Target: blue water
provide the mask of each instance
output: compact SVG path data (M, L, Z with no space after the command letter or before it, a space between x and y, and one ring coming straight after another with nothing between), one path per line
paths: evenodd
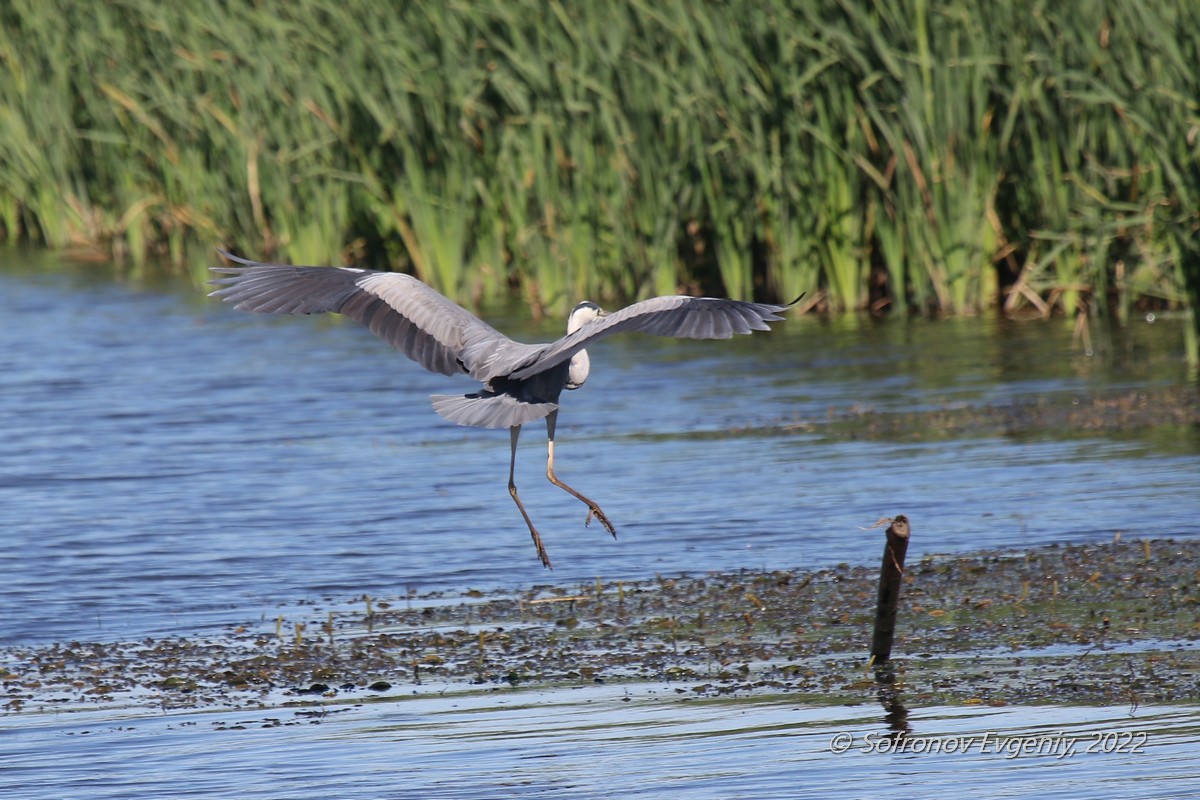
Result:
M1179 322L1141 323L1102 342L1097 356L1083 357L1063 322L1017 324L983 320L835 324L792 318L770 333L711 343L615 336L592 349L593 374L584 388L564 395L556 448L557 474L603 505L620 537L583 525L586 508L545 481L544 428L527 425L518 459L518 486L556 564L553 573L542 569L507 489L508 433L454 427L431 412L428 394L470 389L473 382L428 374L356 326L319 318L278 318L247 314L210 300L188 279L150 283L108 278L101 267L27 266L16 251L0 274L0 525L6 545L0 553L0 644L189 633L258 618L300 601L439 590L494 589L722 569L815 567L876 560L877 542L859 528L901 512L913 521L915 554L1140 536L1195 537L1200 516L1200 436L1194 428L1136 435L979 435L940 441L825 438L819 426L848 408L915 409L1004 405L1026 398L1071 399L1185 381ZM560 328L504 318L498 324L528 340L553 339ZM780 436L755 427L816 425L816 430Z
M930 707L912 710L905 724L910 738L902 743L887 738L893 731L877 706L805 706L782 697L683 701L669 685L641 685L627 689L596 687L550 691L504 691L465 696L428 694L394 702L319 709L274 708L256 711L49 714L0 717L0 793L11 798L109 798L124 800L207 797L306 799L315 798L686 798L692 800L885 797L958 798L971 794L992 798L1177 798L1191 795L1200 781L1200 717L1194 708L1165 705L1138 709L1080 707Z
M1096 353L1085 356L1063 323L788 320L773 333L717 343L614 338L594 348L588 386L564 397L555 462L560 476L600 502L619 529L618 540L583 524L585 508L544 480L544 431L529 426L518 458L518 482L557 567L543 571L506 489L508 434L455 428L432 414L427 395L472 385L422 372L353 324L251 316L211 301L189 280L114 278L108 266L70 266L13 250L0 259L0 574L0 646L220 634L226 625L253 624L299 604L355 602L364 592L383 600L422 591L501 590L712 570L802 568L877 561L879 536L861 531L881 517L905 512L914 524L909 556L1141 536L1194 538L1200 513L1200 438L1191 426L1128 433L983 431L944 440L913 430L882 438L826 436L825 425L848 411L1000 408L1035 398L1054 404L1184 383L1180 320L1141 321L1111 335L1095 334ZM1190 707L913 708L909 733L942 742L965 737L1063 735L1083 747L1098 737L1144 733L1143 751L1010 757L980 745L955 753L870 750L890 728L878 706L809 706L782 696L683 701L674 686L639 685L465 693L430 686L381 702L293 708L171 710L152 705L11 705L0 707L0 794L7 798L485 798L510 797L603 798L960 797L1174 797L1197 782L1197 711ZM531 340L555 338L559 328L501 316L500 327ZM829 742L842 731L852 736L852 751L833 754Z

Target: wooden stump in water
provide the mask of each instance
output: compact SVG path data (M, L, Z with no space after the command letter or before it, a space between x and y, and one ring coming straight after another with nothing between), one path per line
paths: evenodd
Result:
M886 542L882 562L875 621L871 646L871 656L873 664L880 664L889 660L894 637L897 609L902 581L904 564L910 532L909 520L903 515L897 515L886 530Z

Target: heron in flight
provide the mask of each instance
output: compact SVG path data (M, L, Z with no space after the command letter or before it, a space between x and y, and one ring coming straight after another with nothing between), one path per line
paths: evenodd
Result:
M588 300L577 304L567 319L567 335L549 344L525 344L514 341L414 277L405 274L344 267L312 267L257 263L220 251L226 259L242 266L213 266L213 272L228 276L210 281L220 287L210 294L247 311L295 315L334 312L352 318L429 371L449 375L465 373L484 385L479 390L463 395L433 395L433 410L444 418L459 425L510 430L511 450L508 489L530 531L540 562L548 569L552 565L538 531L518 495L514 475L518 438L522 425L545 418L548 439L546 475L551 482L589 507L585 525L595 518L615 538L615 528L598 504L557 478L554 469L554 441L560 392L581 387L590 373L587 346L619 331L695 339L721 339L765 329L791 306L686 296L659 296L610 313Z

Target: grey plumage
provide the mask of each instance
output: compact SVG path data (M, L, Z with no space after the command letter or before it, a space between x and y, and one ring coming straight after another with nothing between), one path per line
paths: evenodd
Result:
M594 515L613 535L615 530L596 504L555 478L553 471L553 434L561 391L580 387L589 374L586 346L610 335L625 332L698 339L720 339L767 329L789 306L684 296L659 296L608 314L589 301L578 304L569 317L567 335L546 345L517 343L412 276L346 267L303 267L253 262L222 252L237 267L217 266L212 271L226 276L210 282L219 287L210 294L247 311L281 314L341 313L363 324L382 339L430 371L447 375L465 373L483 384L480 390L464 395L434 395L433 409L445 419L465 426L511 429L510 491L528 525L543 564L551 566L539 537L517 494L512 474L518 433L523 424L544 418L548 421L548 479L589 505L588 523Z

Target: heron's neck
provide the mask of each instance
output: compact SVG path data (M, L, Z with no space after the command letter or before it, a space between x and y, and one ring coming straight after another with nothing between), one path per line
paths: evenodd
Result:
M566 388L570 390L576 389L584 384L589 374L590 368L590 361L586 349L574 355L571 359L569 365L569 370Z

